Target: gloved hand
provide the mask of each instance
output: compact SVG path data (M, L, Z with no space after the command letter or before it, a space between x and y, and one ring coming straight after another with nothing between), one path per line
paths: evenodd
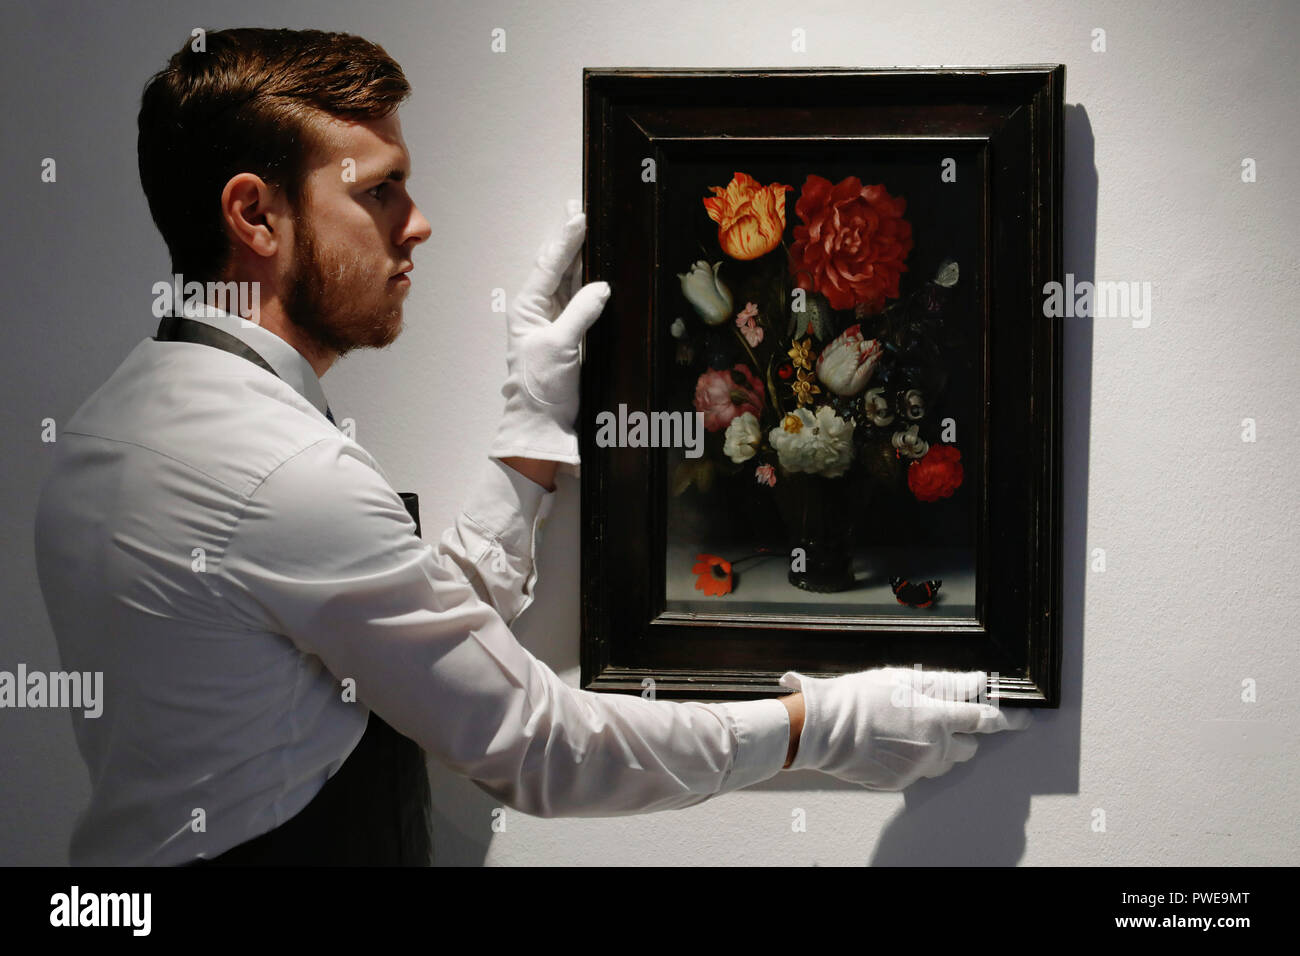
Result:
M574 426L579 404L580 345L584 334L599 316L611 292L607 282L594 282L573 291L581 277L580 251L585 237L586 220L579 200L570 200L566 206L568 221L540 248L533 271L508 308L507 379L502 391L507 404L488 454L494 458L517 457L556 461L574 465L579 464L578 440Z
M778 683L804 693L805 718L795 757L788 769L815 769L873 790L901 790L919 778L941 776L957 762L969 760L978 749L974 734L1026 728L1033 719L1026 709L1004 710L975 700L986 679L985 672L922 671L889 666L832 678L813 678L788 670Z

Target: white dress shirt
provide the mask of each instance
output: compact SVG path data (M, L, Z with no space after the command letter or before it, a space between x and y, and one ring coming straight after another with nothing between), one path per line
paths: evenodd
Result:
M736 703L671 702L575 690L516 641L508 626L534 599L534 541L554 496L504 464L488 458L464 509L436 544L423 540L378 462L325 418L326 399L310 363L277 335L230 315L196 317L240 338L277 370L278 378L244 358L202 344L145 340L57 432L53 465L38 502L35 543L39 579L65 670L103 671L104 706L98 719L71 712L77 743L89 769L93 795L71 835L72 865L176 864L218 854L284 823L308 804L361 739L371 707L392 726L510 808L540 816L606 816L686 807L774 776L784 764L791 727L778 698Z

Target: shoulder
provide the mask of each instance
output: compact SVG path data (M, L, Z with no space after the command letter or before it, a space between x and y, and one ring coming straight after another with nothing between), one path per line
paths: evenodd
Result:
M351 439L337 432L315 441L284 459L250 492L231 538L232 549L271 560L297 554L317 567L346 567L363 560L366 555L392 554L416 542L415 525L404 504L371 455Z
M242 358L201 344L143 340L103 385L92 394L63 427L65 434L116 443L123 455L152 454L201 473L240 496L250 495L271 473L312 445L326 440L349 441L310 402L282 380Z

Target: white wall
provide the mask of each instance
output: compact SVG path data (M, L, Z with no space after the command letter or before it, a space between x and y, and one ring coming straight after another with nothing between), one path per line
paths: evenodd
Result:
M492 801L468 781L435 771L439 863L1198 864L1297 863L1297 639L1296 347L1297 145L1293 55L1300 25L1297 3L828 2L649 3L252 3L152 5L47 4L10 10L3 40L4 208L3 477L0 668L58 669L31 554L32 511L49 448L38 440L41 418L65 419L152 328L150 284L169 269L137 181L134 124L141 87L194 26L307 26L363 33L399 59L417 92L401 115L414 161L413 192L437 231L418 255L405 332L390 350L350 356L324 378L325 391L400 487L420 492L427 537L446 526L487 447L500 407L505 329L484 307L493 286L518 287L542 238L582 187L582 67L587 66L731 67L1067 64L1066 269L1079 277L1151 282L1155 296L1151 325L1067 319L1064 706L1023 734L986 739L974 761L898 795L857 791L823 775L793 774L688 810L606 820L539 820L510 812L505 833L491 831ZM0 711L0 864L64 864L69 830L89 791L65 711ZM566 478L542 550L542 594L516 630L522 643L576 684L578 653L578 485ZM58 159L58 184L38 180L44 156ZM489 52L491 28L507 29L507 53ZM1239 181L1243 156L1258 161L1259 182ZM808 53L790 51L792 28L806 29ZM790 832L793 808L807 811L807 833ZM1088 555L1104 547L1106 572L1089 571ZM1241 441L1242 419L1256 420L1258 441ZM1107 52L1091 51L1094 27L1106 29ZM1258 702L1241 702L1244 680L1257 681Z

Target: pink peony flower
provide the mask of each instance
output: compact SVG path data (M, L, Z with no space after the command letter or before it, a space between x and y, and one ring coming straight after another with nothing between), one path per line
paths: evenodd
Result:
M760 418L765 394L761 381L743 364L736 364L731 371L707 369L697 381L694 398L694 408L703 414L706 431L717 431L726 428L734 418L747 411ZM742 383L736 382L734 372L744 379Z
M761 465L755 468L756 481L761 484L765 484L770 487L774 486L776 482L775 468L771 465Z

